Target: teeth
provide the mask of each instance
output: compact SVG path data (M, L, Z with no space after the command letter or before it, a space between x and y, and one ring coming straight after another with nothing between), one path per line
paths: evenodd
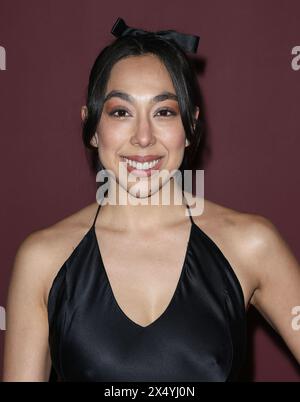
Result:
M124 161L126 161L130 166L139 170L145 170L153 168L157 163L158 163L159 159L151 161L152 162L146 162L142 163L131 160L124 157L123 156Z

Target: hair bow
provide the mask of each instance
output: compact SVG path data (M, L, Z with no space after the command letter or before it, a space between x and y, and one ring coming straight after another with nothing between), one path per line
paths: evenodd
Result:
M189 52L196 53L197 51L198 45L200 38L199 36L180 33L174 30L167 30L152 32L134 28L128 26L123 19L119 17L114 24L111 31L112 34L117 37L128 35L136 36L144 34L151 33L166 39L173 39L184 51Z

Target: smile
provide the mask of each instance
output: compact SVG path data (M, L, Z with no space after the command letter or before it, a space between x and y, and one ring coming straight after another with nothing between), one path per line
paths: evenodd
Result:
M163 161L163 157L156 156L156 159L148 157L137 157L134 159L139 159L139 161L137 160L131 159L124 156L121 156L121 161L126 162L127 170L128 172L138 176L149 176L154 172L159 170L161 166ZM150 159L146 162L145 159ZM144 158L144 161L140 161L143 160Z
M154 160L150 162L145 162L143 163L123 157L122 158L122 159L132 167L139 170L147 170L155 167L158 163L161 158Z

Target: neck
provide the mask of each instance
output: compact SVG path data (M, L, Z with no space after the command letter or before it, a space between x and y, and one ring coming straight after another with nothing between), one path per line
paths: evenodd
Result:
M182 190L172 177L169 183L169 192L163 186L155 194L142 198L135 197L120 186L112 186L118 190L109 192L108 200L102 203L102 222L106 222L111 226L116 225L129 231L148 230L158 230L159 227L165 227L170 226L178 222L186 219L186 205L187 201L182 197ZM113 188L110 186L109 190Z

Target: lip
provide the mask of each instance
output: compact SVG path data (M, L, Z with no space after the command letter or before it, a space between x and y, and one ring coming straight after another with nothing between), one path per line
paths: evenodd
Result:
M159 155L148 155L144 156L136 155L131 155L125 156L127 155L121 155L122 158L125 158L133 160L137 162L144 163L142 162L147 162L155 160L160 159L163 157Z
M128 173L131 173L139 177L145 177L153 175L155 173L160 170L160 168L163 162L164 157L158 157L156 155L154 159L153 159L153 155L149 155L148 158L151 156L152 159L149 159L149 160L159 159L158 163L153 167L146 170L137 169L131 166L127 163L126 164ZM142 160L145 162L147 162L147 160ZM131 156L130 158L127 159L131 159ZM137 160L138 162L140 161L138 160Z

